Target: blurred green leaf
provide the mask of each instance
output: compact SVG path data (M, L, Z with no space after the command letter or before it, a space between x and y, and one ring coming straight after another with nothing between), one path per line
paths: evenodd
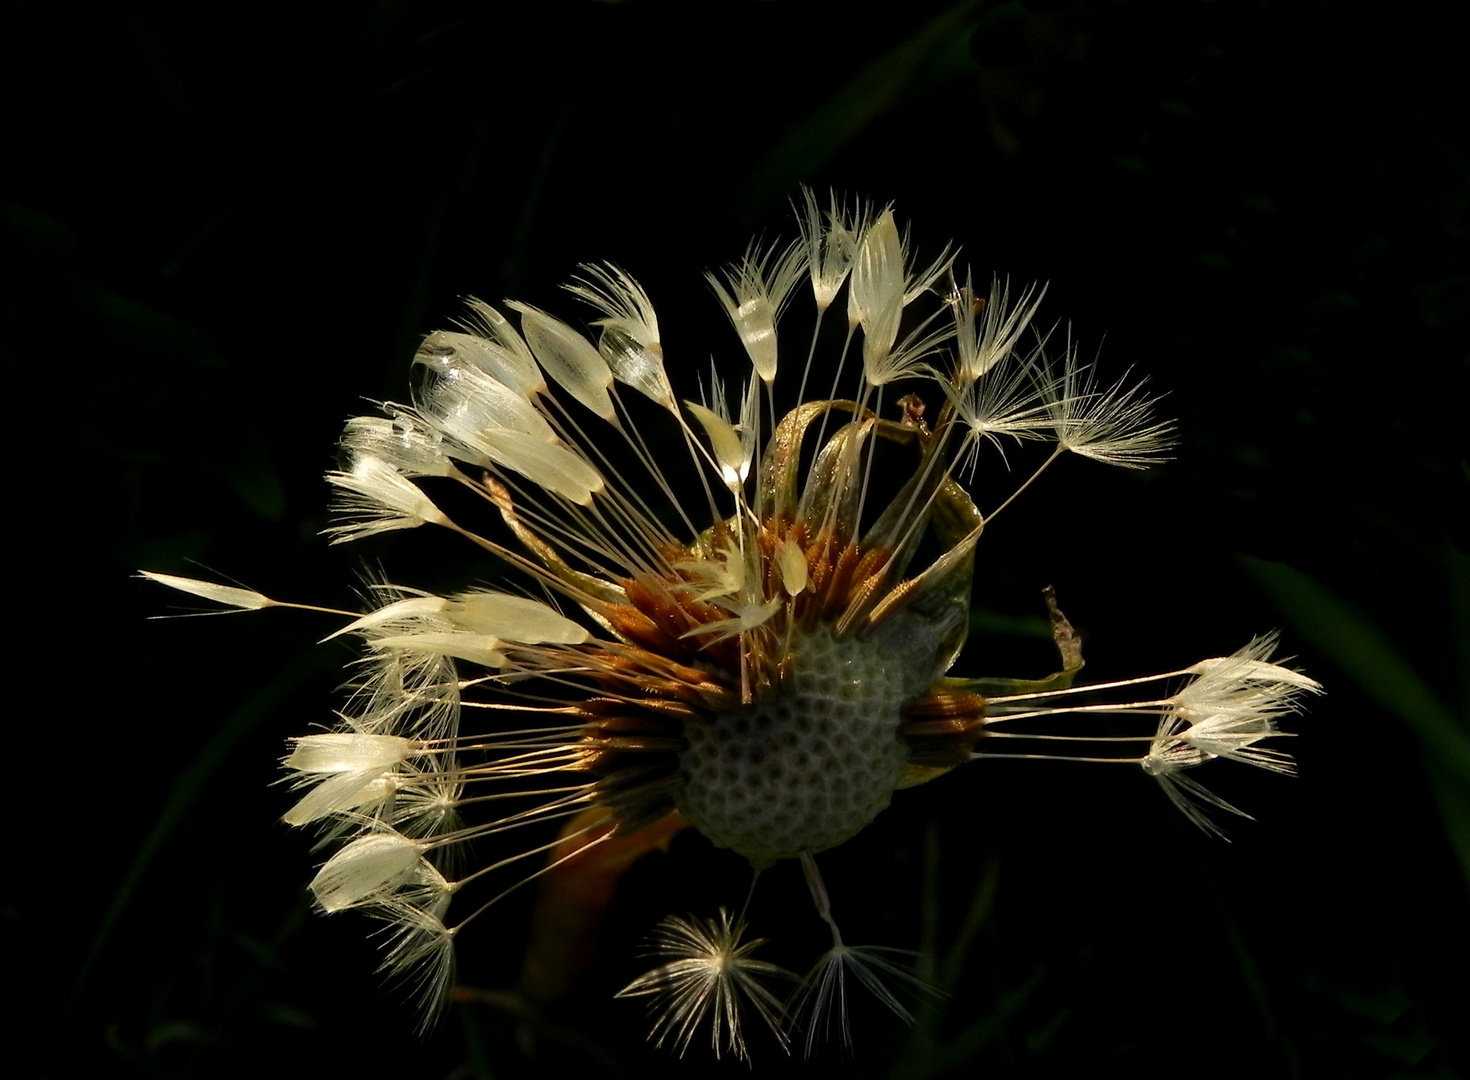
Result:
M1429 687L1385 633L1364 612L1309 575L1282 564L1246 557L1240 560L1297 631L1388 713L1400 719L1419 741L1426 769L1448 837L1470 884L1470 766L1470 737L1463 719Z
M756 206L784 200L802 178L812 175L854 137L920 87L942 80L943 74L957 63L973 64L967 54L955 61L957 43L965 42L985 0L961 0L919 30L916 35L878 56L874 61L838 89L816 109L791 124L745 187Z
M1439 1040L1425 1033L1411 1033L1402 1035L1378 1033L1363 1036L1364 1044L1401 1062L1410 1065L1417 1065L1433 1051L1439 1048L1442 1044Z

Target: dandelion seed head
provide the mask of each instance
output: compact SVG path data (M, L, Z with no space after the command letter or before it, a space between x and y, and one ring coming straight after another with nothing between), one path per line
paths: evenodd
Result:
M1000 507L1036 481L1062 452L1138 469L1170 445L1171 426L1135 381L1110 382L1030 328L1043 292L996 281L982 300L948 248L927 264L915 259L892 208L824 206L808 191L798 211L801 240L752 243L741 260L707 278L728 324L720 350L741 372L727 384L714 371L694 402L675 374L693 365L663 340L653 296L613 263L582 266L567 291L592 310L591 330L528 304L472 302L458 329L429 333L411 359L410 402L348 421L343 436L333 543L428 526L450 532L484 554L500 578L441 595L378 580L326 637L358 644L337 728L293 740L284 761L296 796L284 820L321 831L328 852L310 887L322 911L358 911L383 923L384 969L407 982L430 1019L446 1003L458 947L507 894L605 846L684 825L758 869L797 859L833 942L794 999L812 1040L831 1031L848 1041L847 985L860 986L905 1021L911 1016L892 988L915 984L890 949L845 944L812 856L855 838L903 791L983 757L1049 757L1134 763L1192 820L1218 833L1205 809L1235 811L1185 773L1218 759L1289 773L1290 759L1267 742L1318 684L1271 658L1273 639L1157 677L1091 688L1071 685L1082 660L1075 633L1047 595L1063 671L1047 680L964 679L950 672L967 637L976 555L993 519L965 486L993 451L1015 442L1051 441L1054 453ZM654 1041L682 1054L706 1031L713 1051L746 1058L752 1016L784 1046L791 1016L778 992L788 973L757 957L743 919L670 917L653 934L658 966L622 991L650 1002ZM1106 710L1148 723L1136 757L1078 754L999 754L1009 738L1074 739L1027 732L1029 722ZM154 581L236 609L307 608L240 587L153 574ZM802 279L811 281L812 337L793 350L782 340ZM847 334L838 356L823 356L820 318L846 292ZM1133 683L1189 678L1172 696L1128 700ZM668 478L676 457L699 473L693 499ZM836 380L827 396L810 396L819 369ZM1114 696L1104 704L1073 704L1089 688ZM490 837L509 855L475 860ZM814 357L792 378L791 355Z

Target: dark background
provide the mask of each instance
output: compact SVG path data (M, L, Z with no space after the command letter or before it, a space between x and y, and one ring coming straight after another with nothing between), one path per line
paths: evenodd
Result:
M411 533L361 552L325 546L325 485L342 419L404 391L417 338L458 315L460 295L514 296L572 315L557 288L583 260L615 258L658 299L675 387L687 393L712 352L740 359L700 274L739 255L751 234L792 233L787 204L801 182L894 203L925 252L955 239L976 271L1051 283L1042 319L1066 321L1109 370L1147 375L1182 432L1175 461L1144 475L1069 461L983 540L974 635L958 673L1041 675L1051 662L1035 616L1048 583L1084 634L1091 680L1177 667L1281 626L1284 649L1329 689L1297 725L1301 778L1227 774L1220 792L1256 813L1221 844L1196 832L1143 780L1078 766L993 762L904 795L866 834L824 860L847 936L929 951L949 990L911 1031L859 1004L857 1076L1073 1076L1113 1066L1134 1076L1447 1077L1464 1074L1470 815L1466 472L1467 152L1461 43L1430 2L900 3L876 18L842 4L626 2L7 6L7 166L3 189L4 336L13 382L11 528L28 552L14 566L11 843L4 910L16 1037L57 1075L528 1075L568 1060L584 1075L703 1075L713 1067L699 1045L682 1061L644 1047L642 1007L609 995L640 970L639 940L661 915L739 902L746 871L692 835L635 868L610 913L592 972L538 1020L508 1008L530 916L519 899L461 942L461 981L484 992L419 1041L410 1011L378 983L362 920L313 918L304 900L310 842L277 823L291 796L271 784L284 739L329 719L346 651L307 646L330 628L286 613L150 622L178 599L128 577L136 568L233 577L281 598L347 605L361 558L381 559L397 582L430 587L476 580L474 556ZM798 968L821 944L797 874L786 866L763 881L752 918L782 961ZM758 1070L806 1067L758 1037Z

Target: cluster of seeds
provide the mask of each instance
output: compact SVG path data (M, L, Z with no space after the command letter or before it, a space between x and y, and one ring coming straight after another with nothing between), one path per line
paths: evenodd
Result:
M473 304L462 328L429 334L413 358L412 400L346 424L343 468L327 477L338 493L337 543L426 525L453 531L512 569L514 584L441 596L376 582L368 612L337 612L364 650L337 731L297 738L285 764L302 793L285 820L323 830L336 847L311 885L322 910L359 910L389 925L386 969L415 981L431 1017L452 987L454 944L511 889L619 839L691 827L756 867L797 858L833 942L786 1004L765 984L781 974L742 939L746 916L674 917L652 939L667 961L624 991L654 1000L656 1038L683 1048L706 1025L715 1051L746 1052L741 1009L754 1010L781 1041L802 1012L810 1034L829 1028L849 974L905 1016L889 985L909 978L884 949L844 943L813 856L860 833L900 790L982 757L1062 758L1128 765L1150 776L1202 828L1219 831L1208 810L1237 812L1184 773L1219 757L1289 772L1288 757L1260 745L1318 684L1270 659L1272 640L1158 676L1087 688L1072 685L1082 659L1069 625L1048 596L1062 667L1046 680L965 679L948 675L967 633L974 562L982 533L1011 502L982 510L965 488L992 448L1014 440L1051 447L1017 493L1067 454L1134 469L1152 462L1171 440L1139 386L1106 382L1031 324L1042 296L1028 289L1014 302L1001 281L979 296L948 253L919 268L890 210L821 204L806 192L795 243L752 246L740 262L708 279L750 364L744 386L731 398L715 377L702 401L679 401L668 376L656 310L638 281L617 266L586 266L568 290L592 309L591 333L525 303ZM1119 736L1047 736L1030 722L1089 712L1144 719L1133 753ZM817 320L793 381L777 321L805 283ZM251 590L152 573L155 580L235 608L295 607ZM483 501L489 525L472 527L441 507L444 484L461 486ZM692 499L666 478L667 446L683 446L702 482ZM527 836L511 857L475 862L479 841L509 833ZM816 359L833 307L847 320L835 360ZM807 398L820 373L829 396Z

